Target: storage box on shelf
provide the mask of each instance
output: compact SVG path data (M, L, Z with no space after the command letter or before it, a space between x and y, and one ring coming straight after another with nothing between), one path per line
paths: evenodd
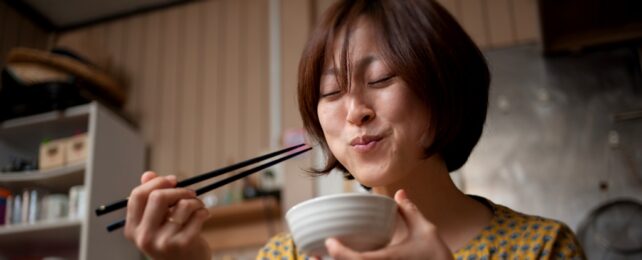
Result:
M7 165L11 157L39 161L42 140L61 140L55 147L54 151L46 151L52 147L43 146L44 152L52 156L63 156L62 162L58 157L50 164L45 163L44 169L5 173L0 173L0 188L8 189L15 195L42 194L33 197L34 203L39 203L38 207L32 207L20 213L28 214L29 210L41 211L25 221L0 226L0 258L35 258L49 256L60 256L72 259L134 259L140 256L134 246L118 233L109 233L104 230L106 225L125 216L123 211L98 218L93 214L92 209L104 203L126 196L138 182L138 178L144 169L144 144L142 139L131 126L122 119L98 103L88 104L59 111L5 121L0 124L0 165ZM67 205L70 211L68 215L57 212L59 205ZM47 194L63 194L44 199ZM65 204L63 197L69 198ZM32 190L39 192L25 192Z

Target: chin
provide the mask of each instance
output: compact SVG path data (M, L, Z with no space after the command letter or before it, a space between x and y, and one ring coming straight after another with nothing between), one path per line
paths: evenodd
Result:
M366 168L362 168L355 171L351 171L352 176L361 184L368 187L377 187L386 186L392 183L394 178L390 170L383 170L377 166L372 168L368 167Z

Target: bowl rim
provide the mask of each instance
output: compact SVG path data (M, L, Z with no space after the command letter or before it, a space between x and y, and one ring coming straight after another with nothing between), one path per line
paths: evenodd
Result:
M338 193L340 194L335 194L316 197L299 203L293 206L287 211L285 215L286 219L287 219L289 215L294 214L292 213L298 209L310 204L322 202L322 201L333 200L339 198L346 198L361 197L374 198L378 200L389 201L396 205L396 201L390 197L378 194L370 193Z

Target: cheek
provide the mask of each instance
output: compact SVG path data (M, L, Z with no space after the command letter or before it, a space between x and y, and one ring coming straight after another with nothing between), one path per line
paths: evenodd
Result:
M404 124L413 119L415 113L414 109L417 108L411 97L408 97L403 91L399 91L400 86L396 89L389 91L382 92L376 97L379 105L377 111L378 115L394 125Z
M342 160L344 152L341 147L341 138L342 130L344 122L341 120L343 119L341 110L339 106L334 104L320 104L317 108L317 112L324 136L332 154L345 165L346 164Z
M329 132L333 125L332 118L332 114L330 110L324 107L320 106L319 106L317 110L318 118L324 135L328 135L328 130Z
M340 133L341 127L341 113L339 107L334 104L319 104L317 108L317 112L319 119L319 121L323 131L327 138L329 136L336 136Z
M394 126L397 133L401 138L408 142L415 143L421 138L427 130L429 125L429 115L428 110L420 99L414 95L411 91L404 86L397 86L400 87L387 93L383 93L379 98L384 102L381 102L383 109L379 109L379 114Z

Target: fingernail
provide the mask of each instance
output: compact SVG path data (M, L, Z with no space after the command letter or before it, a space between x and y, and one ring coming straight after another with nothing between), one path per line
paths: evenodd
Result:
M176 183L177 179L175 175L169 175L165 177L167 178L166 179L173 183Z
M407 194L405 191L406 190L401 189L400 191L403 198L407 200L408 199Z
M325 240L325 246L329 248L330 247L334 247L336 244L337 243L335 239L333 238L329 238Z
M402 189L398 191L398 195L400 200L400 203L402 203L408 207L413 208L417 208L415 204L409 199L405 191L405 190Z
M405 190L401 189L399 191L398 189L396 196L398 196L398 198L402 201L408 201L408 198L406 192L405 194Z

